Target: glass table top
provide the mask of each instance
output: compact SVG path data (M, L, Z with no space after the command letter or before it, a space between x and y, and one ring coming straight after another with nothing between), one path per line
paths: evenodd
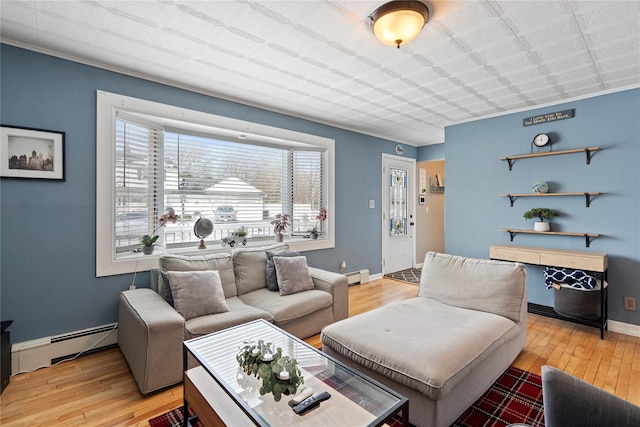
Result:
M382 425L385 420L406 405L407 399L378 383L346 366L264 320L251 322L184 342L185 347L236 402L258 425L269 426L314 426L323 425L356 427ZM260 395L261 380L243 372L236 359L237 352L248 343L260 340L273 344L272 349L282 348L282 354L296 359L304 380L303 386L312 388L314 395L327 390L331 395L330 399L321 403L319 407L302 416L295 414L289 405L292 395L284 395L279 402L275 402L273 394Z

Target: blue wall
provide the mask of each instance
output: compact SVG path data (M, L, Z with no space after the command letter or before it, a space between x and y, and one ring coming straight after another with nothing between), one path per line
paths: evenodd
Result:
M445 148L447 187L445 207L445 248L448 253L485 258L489 256L489 246L495 244L509 244L509 234L497 230L502 227L532 228L533 224L522 217L525 211L534 207L546 207L560 211L562 216L551 221L556 231L592 232L602 234L586 249L583 237L544 236L517 234L512 244L609 253L610 319L640 326L640 311L632 312L623 310L623 296L634 296L640 300L640 88L625 91L518 113L451 126L445 129ZM529 153L533 136L543 132L552 134L554 151L595 146L604 148L594 154L590 165L586 165L586 154L577 154L518 160L510 172L506 161L498 161L499 157ZM584 197L517 198L511 208L507 198L497 197L504 193L528 193L536 181L547 181L554 192L595 191L603 193L593 200L590 208L586 208ZM544 289L542 268L529 266L529 302L553 306L553 292ZM576 117L560 121L523 127L523 118L574 108Z
M418 162L438 160L444 160L444 143L437 143L439 144L434 144L418 147L417 152L417 160Z
M117 321L117 299L119 292L128 288L133 278L129 275L95 278L96 89L336 139L336 248L307 253L311 265L337 272L340 261L347 260L348 271L369 269L372 274L381 273L380 209L368 209L368 200L374 199L378 208L381 203L381 153L394 153L395 142L372 137L183 90L5 45L0 45L1 66L0 99L2 124L62 131L66 132L66 182L3 179L0 183L1 317L15 321L11 328L13 341L18 342L82 329ZM404 157L415 158L417 148L405 145ZM138 286L148 286L148 272L135 279Z

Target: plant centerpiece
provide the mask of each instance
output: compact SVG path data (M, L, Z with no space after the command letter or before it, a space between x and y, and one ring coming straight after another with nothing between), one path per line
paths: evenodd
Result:
M298 388L304 381L296 360L287 356L282 354L282 350L279 346L274 353L272 349L273 344L260 340L256 343L247 342L241 347L236 359L241 369L248 375L252 375L262 380L262 385L259 391L260 395L264 395L268 393L273 393L274 399L277 402L281 400L282 395L295 394Z
M534 225L534 231L549 231L550 227L548 222L544 222L544 219L549 219L558 216L558 212L552 210L547 208L533 208L524 213L523 216L526 220L538 218L539 220Z
M321 208L318 215L316 217L316 222L313 228L308 231L313 239L317 239L320 234L321 234L322 230L322 223L326 220L327 216L327 212L326 208Z
M286 230L286 228L289 224L290 215L286 214L277 214L271 222L274 227L275 240L278 242L283 242L283 235Z
M173 209L169 209L165 214L161 215L158 219L158 225L149 236L149 234L144 235L138 240L143 244L142 251L145 255L153 254L154 249L154 245L160 236L155 233L160 229L165 226L168 222L175 223L178 219L178 217Z

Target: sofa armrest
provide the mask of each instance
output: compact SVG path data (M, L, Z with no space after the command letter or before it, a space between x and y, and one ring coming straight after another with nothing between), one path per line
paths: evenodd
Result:
M158 294L150 289L135 289L121 292L119 299L119 319L118 344L131 369L135 380L141 392L145 394L161 388L181 382L183 377L182 352L182 344L184 340L184 318Z
M345 275L311 267L309 269L315 288L321 290L328 292L333 296L333 310L334 322L344 319L348 317L348 283L347 278Z

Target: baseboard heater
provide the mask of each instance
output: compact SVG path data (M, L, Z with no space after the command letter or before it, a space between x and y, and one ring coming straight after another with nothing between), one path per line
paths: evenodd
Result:
M347 273L346 274L349 286L350 285L360 283L360 284L364 284L369 282L369 271L368 269L364 269L358 271Z
M13 344L11 349L12 357L12 374L23 372L30 372L39 368L48 366L87 350L93 351L117 344L117 323L113 323L68 333Z

